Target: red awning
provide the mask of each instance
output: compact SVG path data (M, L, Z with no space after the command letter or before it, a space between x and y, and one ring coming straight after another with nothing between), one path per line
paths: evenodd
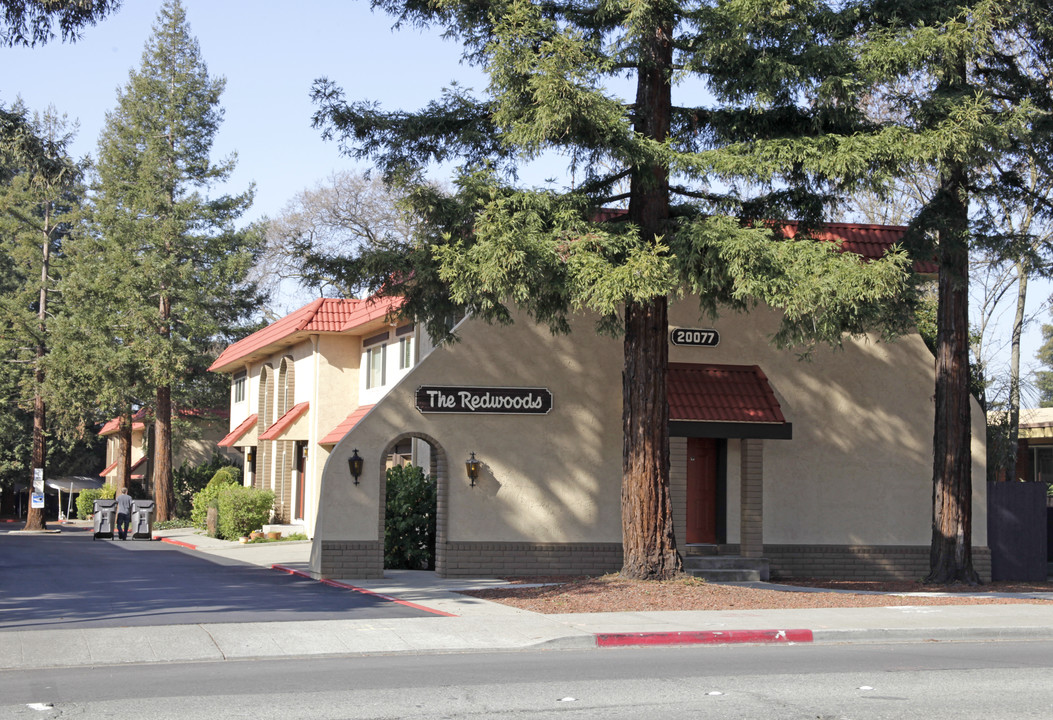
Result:
M671 421L739 423L773 423L782 424L786 422L777 399L765 375L758 366L750 366L668 363L667 389Z
M257 424L258 418L258 414L253 414L241 423L232 431L216 444L220 447L234 447L239 440L253 427Z
M259 438L261 440L276 440L302 415L309 409L309 402L304 402L296 405L289 410L263 433Z
M334 445L340 441L375 405L365 405L359 407L354 411L323 438L319 442L320 445Z

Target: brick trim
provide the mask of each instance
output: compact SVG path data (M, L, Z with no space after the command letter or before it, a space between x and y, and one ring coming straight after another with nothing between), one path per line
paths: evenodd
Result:
M450 542L445 545L445 577L484 576L584 575L596 575L620 570L623 561L621 543L541 543L519 542Z
M358 579L383 578L383 544L375 541L328 541L322 540L320 544L320 576L325 579Z
M764 544L764 557L769 560L772 577L818 577L835 579L882 580L918 580L929 573L930 546L861 546L839 545L782 545ZM973 547L972 554L974 568L982 581L989 582L991 578L991 555L988 547ZM721 553L735 554L739 548L734 545L721 546Z

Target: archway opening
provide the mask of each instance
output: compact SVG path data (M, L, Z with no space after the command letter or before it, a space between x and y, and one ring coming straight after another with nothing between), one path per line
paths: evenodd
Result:
M415 434L404 434L393 440L385 450L384 515L384 569L433 570L440 566L441 536L445 535L440 516L440 498L445 492L444 472L440 471L444 454L430 438Z

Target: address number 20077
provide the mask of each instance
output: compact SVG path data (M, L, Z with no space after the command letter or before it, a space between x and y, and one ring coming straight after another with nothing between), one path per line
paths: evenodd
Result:
M718 345L719 341L719 334L716 330L710 329L702 329L676 328L671 331L671 341L673 345L678 345L712 347Z

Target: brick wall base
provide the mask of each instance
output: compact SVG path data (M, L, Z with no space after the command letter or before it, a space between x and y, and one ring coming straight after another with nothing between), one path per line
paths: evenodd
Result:
M829 545L765 545L764 547L764 557L769 559L772 579L783 577L816 577L834 579L882 580L918 580L929 574L929 546L851 546ZM983 583L991 580L991 556L988 547L973 547L972 554L974 568ZM734 546L721 547L722 553L735 554Z
M481 542L451 542L446 545L444 577L489 576L585 575L597 575L620 570L622 563L622 548L620 543L503 543Z
M384 577L383 568L383 544L375 541L322 541L320 551L321 558L320 573L322 578L335 579L363 579Z
M598 575L620 570L622 563L621 543L522 543L454 542L446 544L445 567L440 567L437 574L443 577L570 575ZM929 568L929 546L774 545L765 544L763 556L769 560L772 580L789 577L817 577L833 579L883 580L918 580L927 575ZM347 542L321 541L321 576L328 578L383 578L383 546L378 542ZM974 547L972 553L974 568L983 582L991 581L991 554L987 547ZM720 546L721 554L738 555L738 545Z

